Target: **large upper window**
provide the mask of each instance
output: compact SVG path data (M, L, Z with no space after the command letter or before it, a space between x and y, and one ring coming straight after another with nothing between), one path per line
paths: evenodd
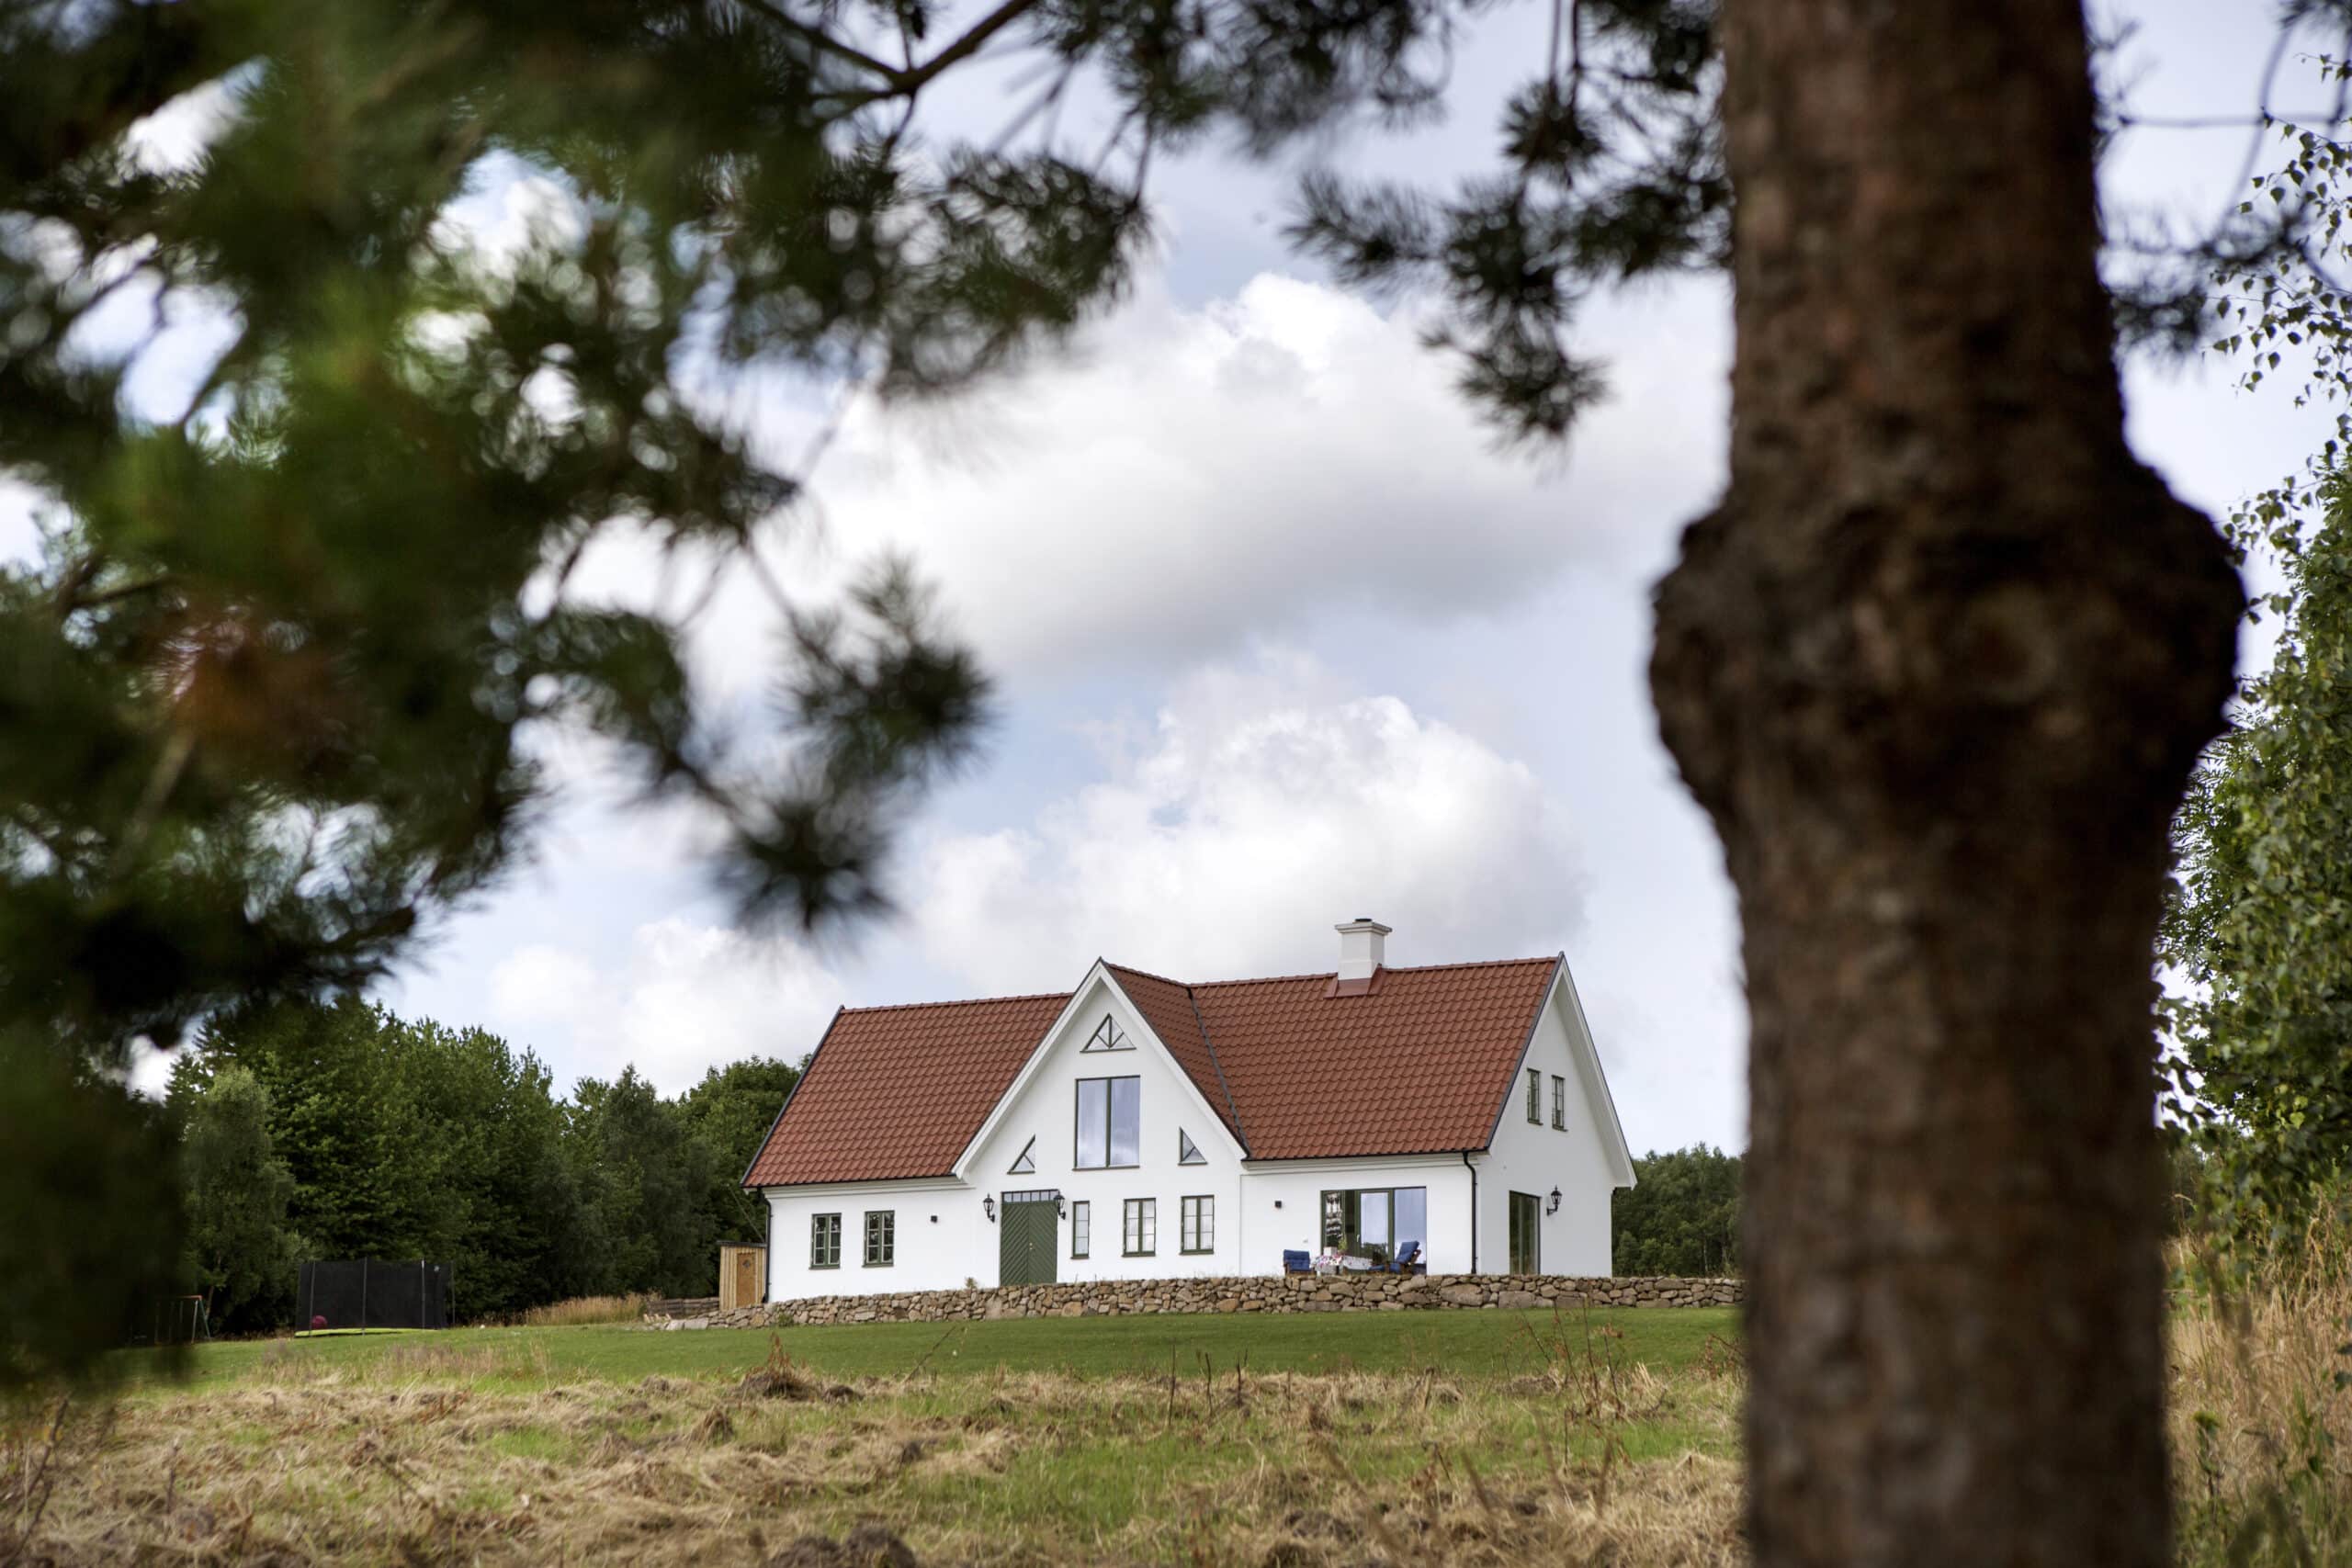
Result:
M1386 1263L1410 1244L1419 1243L1425 1251L1415 1261L1426 1264L1427 1227L1426 1188L1416 1187L1378 1190L1327 1190L1322 1195L1324 1247Z
M1140 1077L1078 1079L1076 1089L1076 1154L1074 1164L1078 1168L1131 1168L1139 1164Z

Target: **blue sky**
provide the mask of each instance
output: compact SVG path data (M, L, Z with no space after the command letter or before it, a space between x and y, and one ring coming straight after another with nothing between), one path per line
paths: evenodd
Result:
M1744 1037L1735 908L1711 830L1675 781L1646 697L1647 589L1723 479L1729 309L1722 285L1699 279L1609 302L1585 326L1610 363L1613 396L1557 457L1498 454L1415 337L1416 305L1351 299L1279 240L1293 166L1255 169L1207 149L1158 166L1151 192L1162 243L1134 299L1076 347L949 407L888 411L854 401L815 475L815 508L778 521L775 558L812 598L876 547L910 547L1001 682L1001 714L983 768L938 795L908 827L894 874L901 915L820 946L738 928L706 880L707 828L684 812L628 807L592 747L553 738L547 750L565 792L537 855L494 896L443 924L381 991L396 1010L494 1029L548 1060L561 1083L634 1061L670 1091L747 1051L801 1056L837 1006L1065 987L1098 955L1189 978L1329 968L1337 921L1365 913L1392 925L1392 963L1568 953L1634 1148L1745 1142ZM2130 372L2133 444L2186 498L2215 511L2292 469L2325 433L2282 395L2242 396L2221 365ZM2231 114L2252 107L2267 7L2191 2L2109 8L2139 27L2122 55L2142 113ZM1494 142L1491 108L1543 40L1539 12L1500 10L1462 49L1446 125L1403 138L1354 137L1314 151L1355 169L1436 178L1477 168ZM2110 163L2109 195L2200 220L2219 210L2245 152L2244 133L2133 131ZM721 701L755 700L773 667L772 626L755 595L729 592L698 634L697 675ZM779 453L798 453L824 400L772 388L736 412ZM1004 79L979 77L941 105L935 130L989 130L1009 114ZM583 592L660 602L642 556L624 543L588 563ZM490 223L532 210L523 188L488 193ZM1082 101L1063 120L1074 140L1100 128Z

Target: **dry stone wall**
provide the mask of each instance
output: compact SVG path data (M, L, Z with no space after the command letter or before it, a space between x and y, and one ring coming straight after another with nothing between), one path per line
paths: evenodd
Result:
M1072 1282L968 1290L806 1298L683 1318L649 1314L649 1325L662 1327L749 1327L854 1323L1227 1312L1300 1312L1514 1309L1594 1306L1736 1306L1743 1299L1742 1281L1729 1278L1580 1278L1499 1275L1399 1275L1357 1274Z

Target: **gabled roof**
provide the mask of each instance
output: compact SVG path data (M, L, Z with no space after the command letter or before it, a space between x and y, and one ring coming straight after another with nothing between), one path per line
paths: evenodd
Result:
M743 1180L748 1188L944 1175L1069 999L1066 993L971 1001L844 1010L837 1014Z
M1341 995L1331 973L1192 985L1104 963L1103 966L1251 1159L1441 1153L1487 1148L1536 1022L1565 961L1557 957L1379 970L1368 987ZM744 1179L752 1187L946 1176L1075 993L845 1010L839 1014Z

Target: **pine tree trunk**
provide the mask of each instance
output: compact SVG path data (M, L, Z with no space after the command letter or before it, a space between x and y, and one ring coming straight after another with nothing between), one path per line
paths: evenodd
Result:
M1752 1537L1759 1564L2161 1564L2168 1552L2160 1312L2160 1182L2152 1114L2151 952L2172 812L2196 750L2219 728L2241 596L2213 529L2130 455L2097 259L2091 98L2077 0L1725 0L1727 152L1737 195L1733 450L1725 501L1687 533L1682 561L1659 589L1653 683L1667 742L1720 831L1741 903L1752 1030L1746 1235L1753 1376L1747 1419Z

